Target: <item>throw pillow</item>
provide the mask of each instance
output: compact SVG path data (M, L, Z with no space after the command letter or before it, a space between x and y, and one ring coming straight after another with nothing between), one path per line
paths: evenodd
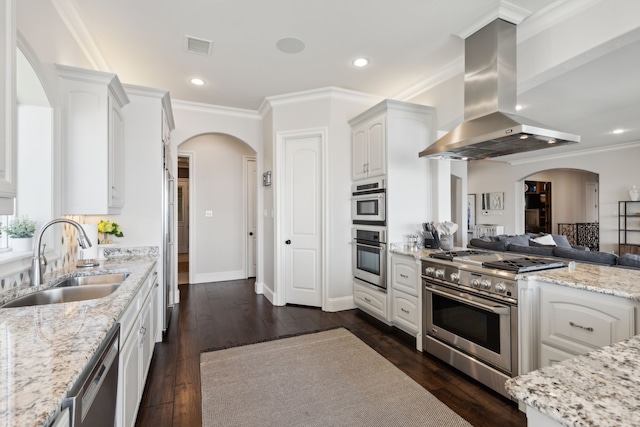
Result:
M571 248L572 247L567 238L565 235L551 234L552 237L556 245L556 246L561 247Z
M521 246L529 246L529 237L525 235L514 235L512 236L508 236L504 239L509 245L513 244Z
M542 245L547 246L557 246L552 236L550 235L545 235L538 237L530 240L533 242L538 246Z

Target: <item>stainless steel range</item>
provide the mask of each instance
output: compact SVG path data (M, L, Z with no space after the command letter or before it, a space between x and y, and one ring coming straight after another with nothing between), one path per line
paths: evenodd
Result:
M564 267L564 263L556 260L528 257L516 254L469 250L463 251L437 252L430 255L430 260L422 260L423 306L424 350L448 363L506 397L511 398L504 390L504 383L507 379L518 375L518 287L516 274L544 269Z

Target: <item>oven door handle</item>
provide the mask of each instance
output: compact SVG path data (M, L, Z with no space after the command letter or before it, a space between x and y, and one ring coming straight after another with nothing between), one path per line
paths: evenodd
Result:
M465 303L469 305L478 307L486 311L492 312L499 315L510 315L510 308L503 306L491 306L474 301L470 301L464 298L459 297L450 293L441 291L434 288L429 285L426 285L430 288L427 290L441 296L452 299L459 302Z
M380 243L378 246L359 243L358 241L354 240L354 244L358 246L361 246L370 248L383 250L385 245L384 243Z

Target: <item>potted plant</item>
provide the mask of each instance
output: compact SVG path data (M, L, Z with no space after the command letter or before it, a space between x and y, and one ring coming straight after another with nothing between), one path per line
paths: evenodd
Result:
M11 241L11 246L14 252L24 252L33 250L33 238L35 231L35 221L29 219L28 216L22 216L20 217L16 217L12 220L9 223L4 229Z
M111 244L114 242L107 236L121 237L125 237L120 227L117 223L111 221L105 220L101 220L98 224L98 234L99 232L98 243L101 244Z

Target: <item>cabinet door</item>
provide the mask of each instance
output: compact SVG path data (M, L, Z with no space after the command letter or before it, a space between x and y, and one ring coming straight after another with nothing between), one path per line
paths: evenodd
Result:
M140 349L137 330L138 321L134 329L122 348L120 353L119 380L119 398L120 427L129 427L134 426L137 414L140 397L142 390L140 383L140 363L139 359Z
M547 367L571 358L576 357L576 354L560 350L552 346L541 344L540 351L540 364L539 368Z
M419 310L417 297L394 291L392 302L392 320L394 324L409 333L414 334L418 332L418 310Z
M123 207L124 201L124 122L124 118L119 106L110 93L109 95L109 136L108 134L109 147L109 208L118 210Z
M387 294L382 292L377 291L365 286L354 283L354 301L357 306L366 312L385 321L388 321L387 316L388 311L387 304Z
M363 125L354 129L352 133L352 179L357 180L362 179L367 177L366 162L367 164L367 144L366 129Z
M418 273L418 268L413 258L406 259L395 255L392 258L392 286L394 290L399 290L413 296L417 296L420 288Z
M0 198L4 200L2 202L3 213L11 214L13 207L13 198L16 193L16 155L17 151L16 136L16 30L16 0L6 0L0 8L0 59L0 174Z
M152 308L155 295L152 291L143 308L140 318L140 322L141 326L140 331L140 343L141 375L141 390L144 389L149 368L153 353L155 342L153 335L152 316Z
M386 146L385 117L387 116L381 116L380 118L368 123L367 128L368 149L367 172L368 177L380 176L386 174L386 159L385 150Z
M540 292L540 336L542 343L576 354L582 354L620 341L629 338L635 334L635 307L631 301L621 298L617 298L597 293L566 288L552 287L541 287Z

